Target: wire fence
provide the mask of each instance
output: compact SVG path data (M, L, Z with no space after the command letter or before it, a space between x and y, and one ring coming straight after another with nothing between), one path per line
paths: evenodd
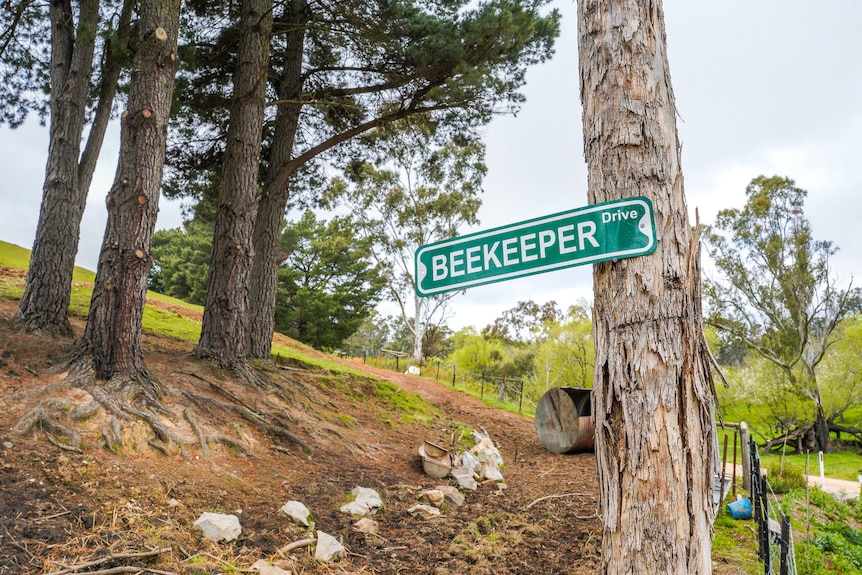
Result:
M545 386L538 384L527 378L509 376L505 374L493 374L485 372L475 372L458 367L456 363L447 363L437 360L432 360L419 367L419 375L429 378L509 410L532 415L541 396L546 390ZM401 373L408 371L408 354L396 354L389 352L379 354L375 357L366 355L361 359L368 365Z
M790 518L783 513L778 500L770 486L767 477L762 473L759 451L753 437L749 437L749 446L751 477L751 495L754 519L757 527L758 557L764 568L764 575L773 575L777 565L779 575L797 575Z

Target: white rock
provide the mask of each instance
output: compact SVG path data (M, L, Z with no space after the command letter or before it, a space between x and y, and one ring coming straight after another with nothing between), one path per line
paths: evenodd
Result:
M461 454L461 465L468 469L472 472L479 464L479 462L473 454L469 452L465 452Z
M419 499L435 507L440 508L443 504L445 500L445 497L443 492L437 489L423 490L419 495Z
M479 442L469 451L474 454L479 462L495 461L498 466L503 464L503 458L499 451L489 437L484 437L479 440Z
M365 517L363 517L353 524L354 529L360 532L365 533L369 533L376 534L379 530L379 526L378 522L372 519Z
M457 480L460 487L473 491L477 490L478 486L473 476L473 471L463 467L452 469L451 475Z
M268 561L261 559L254 563L250 568L258 571L259 575L291 575L291 572L270 564Z
M358 515L371 515L376 513L379 508L383 505L380 495L373 489L361 487L355 487L351 492L355 497L354 501L345 505L340 508L340 512Z
M308 527L309 525L308 519L310 512L308 508L302 503L298 501L290 500L279 509L279 512L290 518L291 518L301 525Z
M441 511L435 507L423 504L418 504L408 509L408 512L417 517L428 519L439 516Z
M465 501L465 497L458 489L450 485L436 486L435 489L441 491L444 495L444 500L446 504L455 507L459 507L463 505Z
M405 374L414 375L420 375L421 371L419 367L411 365L410 367L409 365Z
M503 476L499 469L495 460L491 459L483 464L481 476L484 478L496 481L503 481Z
M231 541L236 539L241 533L241 527L238 518L234 515L229 515L205 512L192 524L203 532L203 536L214 541Z
M6 449L12 449L14 446L13 442L5 441L3 443L3 447Z
M318 530L317 533L317 543L315 551L315 558L321 561L327 562L331 562L343 556L345 552L344 546L336 539L330 535Z
M171 498L168 502L169 507L177 507L181 505L180 501L174 498Z

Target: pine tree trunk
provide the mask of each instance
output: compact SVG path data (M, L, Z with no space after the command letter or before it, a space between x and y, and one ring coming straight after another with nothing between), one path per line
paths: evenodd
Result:
M246 363L250 309L249 303L251 271L254 254L252 240L257 208L258 177L272 25L272 0L242 0L240 36L237 64L233 79L233 95L218 208L215 223L212 256L207 285L207 293L201 335L195 354L225 366L237 366Z
M274 186L274 178L292 158L294 145L301 109L299 101L302 88L301 80L306 17L306 0L292 0L288 9L285 58L283 74L279 84L279 99L289 101L278 106L275 131L270 155L268 183L261 197L254 229L253 243L255 254L251 275L251 317L248 336L250 357L266 359L270 358L276 302L280 239L289 195L289 186Z
M144 364L140 343L148 273L151 265L150 249L157 215L174 78L179 63L176 55L180 0L146 0L141 3L139 18L139 35L130 86L128 108L122 115L120 152L115 179L107 198L108 219L100 256L90 310L84 335L75 352L78 361L89 361L98 379L117 381L127 393L142 392L151 399L158 398L158 390L150 379ZM143 388L130 389L125 383L138 382Z
M661 1L644 0L579 0L579 38L585 150L588 167L590 204L642 194L653 201L659 244L653 255L594 265L594 322L596 355L593 403L603 536L602 574L685 575L710 573L713 506L712 491L717 462L711 381L702 331L699 252L688 221L675 120L675 108L669 73Z
M71 2L50 2L52 28L50 126L50 139L40 214L28 272L16 319L23 328L65 335L72 334L67 312L71 295L71 282L88 188L80 185L78 165L95 44L99 5L98 0L84 0L80 5L78 30L75 30Z

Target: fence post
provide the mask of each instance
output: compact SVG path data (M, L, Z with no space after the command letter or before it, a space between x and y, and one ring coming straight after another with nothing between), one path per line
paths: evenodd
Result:
M780 554L780 575L790 575L789 562L789 553L791 530L790 519L782 514L781 521Z
M751 481L752 471L751 466L750 439L747 424L744 422L740 422L740 435L742 452L743 480L743 488L747 491L751 492L752 488Z
M499 391L498 399L500 403L505 403L506 379L506 375L504 372L503 374Z
M452 386L454 390L456 383L456 377L457 363L453 361L453 367Z
M727 460L728 438L725 434L724 440L721 470L721 478L719 486L720 490L719 495L719 504L718 515L720 516L722 512L725 491L726 475L726 471L725 469Z
M771 575L772 571L771 567L769 523L768 512L765 490L765 480L761 474L759 453L753 439L749 436L750 467L751 473L750 481L751 485L751 493L754 510L754 518L757 523L757 529L759 545L758 554L764 566L764 575Z
M736 480L737 474L736 470L737 460L737 440L738 436L735 430L733 435L734 439L733 448L733 461L732 484L732 496L735 501L736 495Z
M400 359L397 355L396 358L396 372L400 372Z
M519 414L523 413L522 412L522 408L524 391L524 381L522 378L520 387L519 408Z
M481 389L480 398L484 399L483 398L484 396L485 380L485 373L486 372L482 371L481 376Z
M439 381L440 363L440 362L438 359L436 374L435 381Z

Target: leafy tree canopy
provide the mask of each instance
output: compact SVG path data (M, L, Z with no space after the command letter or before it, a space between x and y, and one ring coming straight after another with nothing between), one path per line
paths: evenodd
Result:
M370 315L379 300L385 282L378 267L371 263L370 239L359 236L349 219L335 218L328 222L318 220L312 211L306 211L299 220L286 226L281 241L284 257L279 270L279 294L276 306L276 330L319 349L334 349L355 332Z
M553 326L565 317L555 301L550 301L544 304L538 304L532 300L518 301L516 306L503 312L494 322L483 329L483 334L511 343L519 342L524 343L531 340L545 340Z
M183 229L160 230L154 234L152 252L154 262L148 280L148 289L192 303L204 305L206 292L206 280L210 262L212 243L212 227L199 222L188 222Z

